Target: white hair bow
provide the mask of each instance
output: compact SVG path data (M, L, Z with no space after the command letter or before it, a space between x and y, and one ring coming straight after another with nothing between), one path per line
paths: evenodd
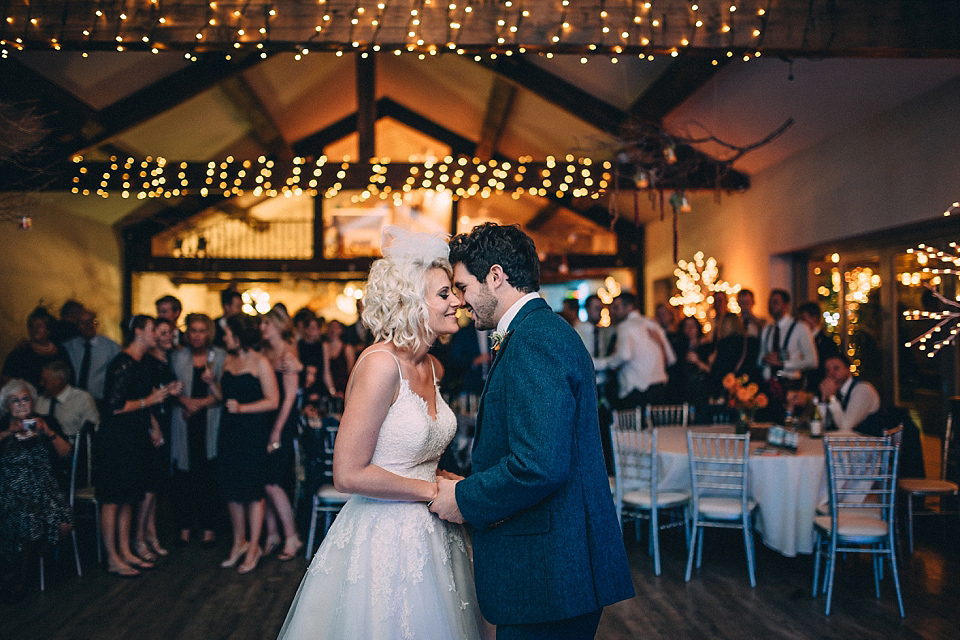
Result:
M381 239L381 250L384 257L398 263L420 259L426 266L440 258L449 258L449 247L445 236L420 232L413 232L396 226L388 225L383 228Z

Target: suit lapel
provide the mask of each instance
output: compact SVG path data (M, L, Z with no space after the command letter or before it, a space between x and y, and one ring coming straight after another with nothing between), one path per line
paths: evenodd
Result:
M538 298L527 302L520 310L511 322L507 330L506 335L501 343L500 347L497 351L488 373L480 399L474 438L474 449L479 436L482 423L484 402L488 389L496 368L503 357L513 333L530 313L535 310L541 308L550 308L542 298Z

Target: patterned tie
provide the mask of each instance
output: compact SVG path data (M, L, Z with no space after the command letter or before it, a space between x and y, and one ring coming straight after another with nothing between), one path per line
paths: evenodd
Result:
M88 391L89 374L91 355L91 342L85 340L83 357L82 357L78 379L78 387Z

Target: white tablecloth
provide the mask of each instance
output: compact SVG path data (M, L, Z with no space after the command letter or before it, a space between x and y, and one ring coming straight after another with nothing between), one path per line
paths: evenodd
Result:
M789 557L813 552L814 539L813 524L816 507L829 499L823 444L822 440L801 436L798 452L794 454L784 452L779 455L751 455L749 459L748 484L749 496L758 503L757 530L765 545ZM663 427L658 429L658 442L660 469L660 491L690 490L691 482L685 429L681 427ZM691 430L716 433L732 433L732 427L693 427ZM764 442L751 442L751 450L764 446Z

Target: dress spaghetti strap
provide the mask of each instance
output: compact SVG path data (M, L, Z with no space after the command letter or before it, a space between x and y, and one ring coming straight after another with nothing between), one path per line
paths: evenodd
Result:
M394 359L398 367L398 371L402 382L404 380L399 360L394 354L389 351L385 349L373 349L375 350L366 351L358 358L354 366L358 365L362 359L370 353L377 352L384 352L390 354ZM436 379L435 372L434 374L434 379ZM432 367L432 360L431 365Z

